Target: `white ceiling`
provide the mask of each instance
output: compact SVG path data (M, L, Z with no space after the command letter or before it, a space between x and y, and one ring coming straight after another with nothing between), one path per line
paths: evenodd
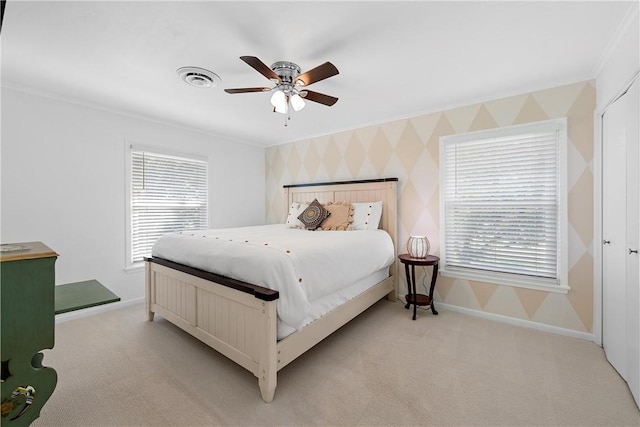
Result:
M131 1L127 2L93 1L8 1L2 28L2 85L25 89L184 126L229 139L261 146L270 146L486 100L593 78L600 59L633 2L598 1L470 2L449 1L377 2L297 2ZM272 113L268 93L226 94L224 88L270 86L269 81L238 58L243 55L256 56L268 65L280 60L294 61L305 71L330 60L341 74L310 86L312 90L340 98L333 108L311 102L302 111L293 114L288 128L283 126L283 115ZM199 66L215 72L222 78L221 86L211 89L194 88L183 83L174 72L181 66Z

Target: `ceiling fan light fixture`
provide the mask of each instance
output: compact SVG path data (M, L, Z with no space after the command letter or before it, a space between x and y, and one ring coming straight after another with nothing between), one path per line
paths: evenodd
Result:
M276 107L275 105L274 111L281 114L287 114L287 106L286 102L284 102L280 104L279 103Z
M286 103L286 97L283 91L279 89L275 91L271 97L270 101L273 106L277 108L280 107L284 106Z
M292 107L296 112L299 111L305 107L305 103L301 96L300 95L296 93L291 97L290 102Z

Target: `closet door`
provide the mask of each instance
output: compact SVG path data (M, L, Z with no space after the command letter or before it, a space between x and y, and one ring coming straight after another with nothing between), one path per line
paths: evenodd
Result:
M626 297L626 182L626 124L627 97L624 95L609 106L603 116L603 270L603 345L608 360L624 379L626 373L626 331L627 327L626 306L627 302Z
M603 270L603 345L607 358L628 384L636 402L640 407L640 255L638 254L640 243L640 85L637 79L626 93L609 106L603 116Z
M626 313L627 319L627 370L625 379L636 401L640 407L640 257L638 253L640 240L640 98L640 83L637 79L625 96L628 96L627 155L627 251L626 257L627 301Z

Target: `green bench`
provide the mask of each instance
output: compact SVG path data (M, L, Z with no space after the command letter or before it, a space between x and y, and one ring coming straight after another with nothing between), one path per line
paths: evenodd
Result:
M60 314L101 305L120 301L120 297L109 290L96 280L90 280L86 281L78 282L55 286L55 314Z

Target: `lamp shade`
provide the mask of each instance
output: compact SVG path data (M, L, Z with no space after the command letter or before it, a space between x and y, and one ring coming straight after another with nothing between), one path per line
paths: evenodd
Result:
M410 237L407 243L407 250L409 254L412 258L426 258L429 253L430 249L430 242L426 236L410 236Z

